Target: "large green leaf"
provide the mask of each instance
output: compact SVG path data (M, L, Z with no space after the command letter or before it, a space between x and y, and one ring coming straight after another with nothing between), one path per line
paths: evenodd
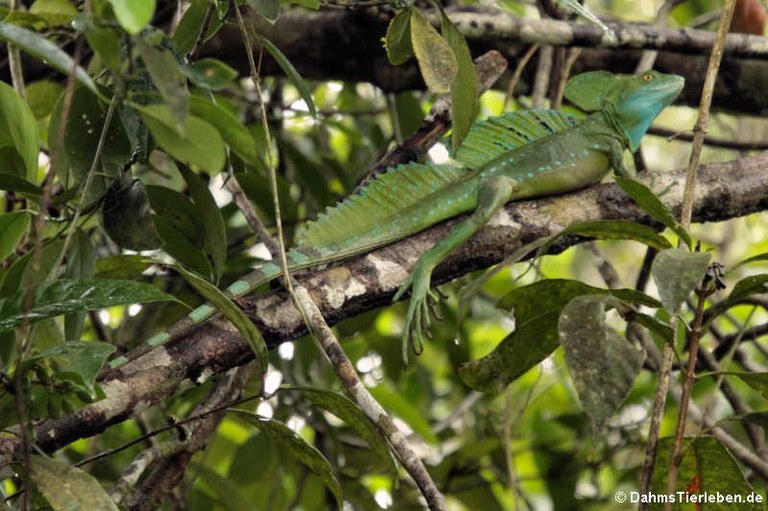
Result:
M381 405L384 409L397 416L404 421L418 434L426 441L434 444L438 444L438 439L432 431L424 415L423 411L416 407L405 398L402 394L397 392L384 382L374 387L369 388L369 392Z
M299 386L290 386L290 390L299 392L314 404L326 410L341 419L361 436L371 448L385 460L393 477L397 475L397 464L390 450L386 439L379 431L368 416L352 401L346 397L333 391L313 387Z
M30 222L30 215L26 212L13 212L0 215L0 263L11 254L19 247L19 243L25 234Z
M643 355L629 341L618 334L613 328L606 324L605 317L606 307L625 308L621 301L610 295L587 295L576 297L565 306L559 318L559 340L564 349L566 362L582 406L590 421L595 434L600 433L609 419L619 408L625 399L642 367Z
M63 95L54 107L49 126L49 140L54 151L59 149L56 144L60 130L64 132L64 146L61 161L56 170L60 180L68 186L81 186L85 183L92 165L107 116L107 109L87 88L77 87L71 97L68 114L65 119L65 99ZM110 186L118 172L131 158L132 148L122 124L117 116L112 116L107 132L104 146L95 170L87 195L88 201L95 201L101 198Z
M444 93L449 92L451 85L458 74L458 63L453 51L448 43L415 7L410 7L411 15L411 40L414 52L416 56L423 79L431 92Z
M193 50L194 46L201 34L201 31L204 27L204 21L209 10L214 8L208 0L192 0L189 5L177 26L172 38L178 51L182 54L188 54Z
M215 201L207 185L200 177L184 167L179 168L187 184L204 231L204 247L210 257L216 282L220 278L224 270L227 252L227 237L226 228L222 214Z
M119 24L130 34L136 35L151 21L155 11L155 0L108 0L112 7Z
M78 228L72 237L67 256L65 278L72 279L92 279L94 275L95 261L96 257L95 250L90 238L83 230ZM74 341L79 340L83 329L86 313L81 311L71 314L65 315L64 339L68 341Z
M14 328L26 321L33 322L75 312L93 310L118 305L145 303L169 300L175 301L174 297L163 292L151 285L138 282L102 279L85 279L81 280L60 280L37 285L33 290L25 289L16 292L0 300L0 331Z
M209 302L230 321L234 324L251 348L259 364L262 376L266 372L268 361L268 351L266 343L258 329L240 307L215 286L201 277L179 266L173 267Z
M282 51L269 40L260 36L259 41L281 68L290 81L297 89L301 97L306 104L309 111L313 118L317 118L317 113L313 98L309 90L298 72L293 65L282 52Z
M71 341L42 352L25 360L26 364L49 358L55 359L57 370L63 373L71 373L77 376L79 384L86 388L93 396L96 391L95 381L97 376L107 359L116 349L114 345L100 342L87 342Z
M661 301L665 309L672 314L676 314L684 302L695 288L701 284L710 262L711 254L675 249L668 249L660 252L655 257L652 268L652 275L658 289Z
M61 26L69 24L79 13L69 0L36 0L29 9L30 13L34 14L42 19L50 26Z
M211 90L219 90L231 85L238 75L236 70L217 59L209 58L203 58L191 63L182 69L183 72L196 86Z
M666 227L674 231L686 244L690 249L692 245L692 241L688 233L677 221L672 213L646 185L636 180L615 175L614 180L622 189L629 196L647 213L654 219L660 222Z
M40 456L30 456L31 470L31 478L37 487L55 511L66 511L92 509L107 511L119 511L118 507L94 477L69 463Z
M72 72L73 66L77 80L94 93L99 94L95 84L86 71L81 66L74 66L74 62L70 56L53 43L36 33L18 26L0 21L0 38L15 44L28 53L39 59L52 68L66 75Z
M14 89L4 82L0 82L0 147L3 153L3 171L14 175L34 183L37 173L37 162L39 147L37 124L35 118L26 102L20 98Z
M205 120L217 129L228 146L249 165L258 165L258 158L256 148L256 142L252 134L236 116L218 104L199 96L191 96L189 104L191 114Z
M414 55L411 39L410 27L411 21L411 10L405 9L396 14L389 23L384 41L388 58L391 64L396 65L402 64Z
M513 290L500 300L499 305L502 309L514 311L516 329L510 334L489 354L482 358L469 361L459 368L460 377L469 386L482 392L495 393L501 391L510 383L550 355L559 345L558 321L563 308L574 298L584 295L607 294L612 295L628 303L635 303L657 308L658 302L642 293L628 289L610 290L596 288L574 280L547 279Z
M146 190L141 180L137 179L128 179L121 175L116 179L105 195L102 210L102 218L104 227L111 240L121 247L138 251L160 248L161 240L153 224Z
M197 167L211 174L218 174L224 166L226 159L226 155L222 138L218 131L209 123L195 116L190 116L183 131L178 129L176 119L171 111L166 105L156 104L136 107L160 147L173 157L183 162Z
M700 436L688 440L684 446L683 456L673 494L678 499L685 498L686 492L701 499L705 493L716 500L719 494L722 498L739 495L744 500L740 503L699 501L676 501L674 509L728 510L735 509L747 511L765 510L762 504L747 501L748 496L762 495L756 491L745 478L733 457L717 438L710 436ZM667 483L673 439L668 437L660 439L651 484L651 495L667 495ZM650 505L652 510L659 511L663 510L663 502Z
M476 116L478 101L477 79L472 58L466 41L464 37L450 20L442 11L441 28L443 36L449 45L457 61L457 74L450 87L451 96L452 140L452 150L457 151L468 132Z
M274 23L280 15L280 0L246 0L246 3L258 13L270 22Z
M278 446L294 456L306 466L320 479L336 498L337 503L341 508L342 500L341 486L326 458L317 449L306 442L302 437L282 423L242 410L234 410L237 415L256 427Z
M159 92L161 97L175 119L178 130L183 131L188 113L188 93L185 76L181 65L179 61L170 49L164 48L154 44L146 38L141 37L136 39L137 46L144 64L152 82Z

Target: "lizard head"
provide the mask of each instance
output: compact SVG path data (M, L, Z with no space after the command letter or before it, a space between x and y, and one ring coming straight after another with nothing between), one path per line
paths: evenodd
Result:
M641 139L660 112L678 96L684 86L684 79L676 75L664 74L654 71L649 71L639 75L616 75L602 71L579 74L571 79L566 86L565 95L572 102L587 112L603 111L616 128L620 129L626 137L630 150L635 151Z

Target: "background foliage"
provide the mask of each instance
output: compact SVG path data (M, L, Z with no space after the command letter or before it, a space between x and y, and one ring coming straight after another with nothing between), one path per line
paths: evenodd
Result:
M430 155L437 160L459 145L472 120L532 106L531 82L508 93L501 87L474 100L477 87L469 48L460 30L432 5L347 1L197 0L177 2L36 0L29 5L0 7L0 37L7 43L0 94L0 371L0 424L9 438L24 437L25 452L0 453L3 507L71 509L79 501L100 509L113 509L116 494L127 508L153 507L158 497L168 509L334 509L420 508L419 493L399 470L384 438L348 398L315 345L307 337L272 348L263 389L258 377L239 384L239 393L256 397L222 419L172 482L162 478L177 460L171 448L186 438L183 421L215 392L226 376L200 377L200 385L170 394L163 403L85 440L76 440L50 459L34 452L31 424L68 415L104 396L96 380L107 358L171 324L199 302L202 278L223 288L263 260L266 251L233 200L228 182L235 178L271 233L276 225L268 172L273 167L289 245L296 228L351 192L383 153L415 132L439 93L451 95L454 130ZM404 311L402 303L361 314L335 326L344 349L375 398L396 417L453 509L616 509L616 491L638 491L656 378L654 367L627 338L628 320L641 324L653 346L674 343L679 362L685 360L687 326L703 311L703 359L693 398L712 424L718 424L767 464L763 431L768 384L765 366L767 233L765 213L684 230L649 191L624 182L621 187L667 230L659 235L637 224L606 223L576 227L570 233L600 240L501 269L468 294L478 274L470 274L440 288L447 296L425 353L403 371L399 353ZM259 27L310 11L371 10L388 21L381 47L393 65L416 61L426 87L381 88L369 83L305 77ZM693 421L677 487L746 495L763 492L766 477ZM206 53L226 28L256 44L256 76ZM647 136L641 149L647 172L670 170L688 161L688 143ZM590 10L607 19L650 22L656 18L657 1L589 1ZM764 140L765 125L754 118L717 113L709 133L722 138ZM690 0L672 8L669 25L688 26L720 6L719 2ZM673 130L689 130L696 110L679 105L663 113L658 123ZM655 492L664 489L671 443L663 438L654 477ZM725 290L701 282L712 260L728 269ZM532 3L504 0L493 7L523 17L539 16ZM678 406L673 398L663 417L662 436L673 436ZM741 152L707 147L704 161L736 159ZM481 365L486 356L506 357L500 372L488 376ZM137 482L130 478L138 460L151 459L152 468ZM239 32L234 4L246 7L245 34ZM93 460L92 455L124 446L140 436L142 441ZM262 60L277 72L257 74ZM609 263L617 280L605 282Z

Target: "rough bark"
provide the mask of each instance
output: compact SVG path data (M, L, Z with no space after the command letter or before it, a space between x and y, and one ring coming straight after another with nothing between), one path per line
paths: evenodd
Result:
M107 398L59 419L42 421L36 425L35 435L42 450L54 451L78 439L98 434L109 426L123 421L171 395L182 387L201 383L213 374L244 363L251 358L250 349L231 324L216 318L197 329L116 370L106 371L99 379ZM436 269L434 281L438 284L501 261L505 256L524 244L555 233L574 222L602 219L625 219L650 224L650 219L641 211L613 184L602 184L577 193L537 200L511 203L487 226ZM403 282L411 266L424 251L449 231L459 219L454 219L433 227L413 237L323 270L310 271L296 277L308 290L330 325L389 303L394 292ZM768 151L758 155L702 167L695 193L694 222L720 221L768 209ZM305 334L305 326L284 291L278 289L244 300L246 312L258 324L271 348ZM684 171L653 173L651 187L657 191L666 190L661 199L675 210L680 204ZM8 455L21 449L18 438L4 437L0 439L0 462ZM558 252L581 241L574 238L563 238L551 248Z
M706 69L706 60L714 38L712 32L681 28L661 28L650 25L611 23L619 40L611 43L598 28L588 24L553 20L540 20L516 17L499 11L480 10L464 7L449 10L450 16L468 39L473 55L479 55L493 49L500 51L510 62L510 69L514 69L517 61L531 44L538 43L584 48L573 69L573 73L599 69L632 73L644 49L658 49L659 54L655 67L658 71L679 74L686 78L686 86L680 98L683 104L696 105ZM255 15L250 16L256 30L275 43L306 79L371 82L387 92L424 88L415 62L393 67L388 63L381 41L393 13L381 10L359 11L328 11L310 12L296 9L283 14L274 26L262 21ZM768 76L768 38L731 33L728 37L725 56L715 92L714 105L717 109L758 115L768 110L768 97L764 92ZM225 27L205 45L201 55L216 57L245 73L247 68L237 27ZM279 66L265 54L261 72L266 75L281 74ZM518 86L520 93L529 93L533 68L524 71ZM506 80L502 79L496 86L506 88Z

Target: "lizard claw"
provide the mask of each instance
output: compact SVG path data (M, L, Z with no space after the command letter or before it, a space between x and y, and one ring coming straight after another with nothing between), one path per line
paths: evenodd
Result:
M433 314L438 321L441 317L436 313L435 306L441 295L437 292L430 289L430 280L432 268L419 261L404 283L394 296L393 301L397 301L405 294L407 290L411 288L411 296L406 318L406 322L403 334L402 351L403 363L407 367L409 347L417 357L423 352L423 338L433 339L430 328Z

